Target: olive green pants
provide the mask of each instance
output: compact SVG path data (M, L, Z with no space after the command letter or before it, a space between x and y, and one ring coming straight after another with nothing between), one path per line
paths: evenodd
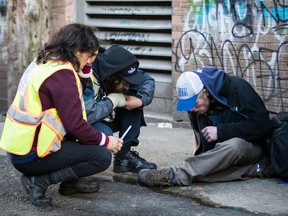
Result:
M257 177L257 163L263 155L263 148L259 145L253 144L242 139L238 138L232 138L232 139L216 144L214 149L208 151L199 155L193 156L186 159L184 161L181 165L171 167L174 173L174 183L177 185L189 185L193 182L215 182L239 180L244 180L253 177Z

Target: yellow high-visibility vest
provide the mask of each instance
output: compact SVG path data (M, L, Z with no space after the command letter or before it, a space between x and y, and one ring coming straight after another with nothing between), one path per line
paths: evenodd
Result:
M71 70L75 77L79 94L82 104L82 109L83 119L87 120L84 102L81 82L76 72L70 63L63 63L50 61L45 64L36 65L35 61L31 63L24 73L20 81L16 95L12 104L8 110L0 143L0 148L8 152L18 155L27 155L31 150L35 137L37 128L40 127L37 140L37 155L40 157L44 157L49 153L58 151L61 147L61 143L66 133L67 133L55 108L53 108L43 111L39 95L39 89L44 81L56 72L65 69Z

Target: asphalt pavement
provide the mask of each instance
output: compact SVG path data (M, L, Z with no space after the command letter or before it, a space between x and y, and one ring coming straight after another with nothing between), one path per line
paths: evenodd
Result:
M71 216L102 215L195 215L199 216L206 215L288 215L288 184L280 179L260 179L256 178L244 181L237 181L221 183L195 183L190 186L183 187L147 188L138 184L137 179L137 175L133 173L117 174L113 173L111 165L105 172L90 177L98 181L101 188L99 192L91 194L84 194L68 196L61 196L58 192L58 185L53 185L48 189L47 194L53 198L52 206L46 207L36 207L30 204L27 194L21 185L20 178L21 174L12 167L8 162L5 156L5 152L0 151L0 215L6 216L31 215L69 215ZM134 148L143 157L147 160L155 163L160 167L166 167L180 163L192 154L191 131L188 127L174 126L176 125L161 120L157 121L148 121L147 127L142 127L140 138L141 144ZM3 121L0 120L0 134L2 134L3 125Z

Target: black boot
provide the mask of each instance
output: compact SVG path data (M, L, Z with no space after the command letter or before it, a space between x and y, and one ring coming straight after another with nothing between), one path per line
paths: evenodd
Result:
M30 177L23 175L22 174L21 181L31 200L33 205L39 206L50 205L52 201L52 198L50 197L46 197L45 194L48 187L48 186L45 181L44 181L40 178L37 176L32 176ZM42 184L38 185L36 184L36 180L37 178L37 182L42 182ZM47 177L42 177L48 179L48 174Z
M77 179L78 181L78 178L75 173L70 166L66 168L45 175L31 176L22 175L21 180L21 181L31 200L32 204L37 206L50 205L52 201L52 197L46 197L45 194L49 185L58 183L65 180Z
M97 182L94 180L93 179L81 178L80 180L74 181L63 182L60 184L59 191L60 194L65 196L66 195L70 195L80 193L91 193L98 192L100 188Z
M115 156L113 164L113 171L117 173L130 172L132 172L137 173L143 169L156 169L157 167L155 163L148 162L144 159L140 157L138 152L134 151L129 151L124 156L118 157L120 156Z

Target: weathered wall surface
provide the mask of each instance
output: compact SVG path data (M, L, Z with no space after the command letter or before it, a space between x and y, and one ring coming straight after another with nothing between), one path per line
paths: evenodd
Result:
M288 111L288 42L287 38L288 26L288 1L251 0L173 0L173 28L172 32L173 44L173 75L174 85L181 72L195 68L205 66L216 66L225 70L226 73L236 75L245 78L255 89L264 101L268 109L272 111Z
M1 55L7 55L7 80L8 82L7 87L8 91L7 96L8 105L10 105L15 95L19 81L25 69L32 60L36 57L38 52L44 45L48 41L50 36L61 27L65 25L73 20L72 0L59 1L53 0L54 1L38 0L7 0L7 36L9 34L6 53Z
M15 0L11 0L7 2L7 34L9 35L8 40L8 64L7 68L8 74L8 104L11 103L15 95L18 84L22 74L29 63L31 61L35 58L40 48L45 42L49 37L51 27L51 23L50 14L51 6L50 1L40 0L27 0L19 1Z
M7 107L7 39L6 28L7 30L6 21L6 1L2 0L0 0L0 115L4 113Z
M62 1L57 0L53 0L51 1L52 5L52 11L51 16L53 28L53 32L57 31L60 28L69 23L71 23L75 21L74 10L74 4L73 0L60 0ZM77 1L79 0L75 0Z
M288 1L248 0L173 0L172 33L173 44L172 65L173 87L181 72L194 68L213 65L225 70L227 74L232 74L243 77L250 82L263 99L268 109L272 111L288 111L288 60L288 42L287 37L288 27L287 23L288 15ZM8 80L8 106L12 101L20 78L27 65L36 55L39 49L47 40L51 34L66 24L75 21L74 13L75 1L71 0L60 1L56 0L47 1L43 0L8 0L7 17L7 33L10 45L1 49L1 55L7 64ZM173 116L177 121L179 113L174 110L177 98L174 90L173 95Z

